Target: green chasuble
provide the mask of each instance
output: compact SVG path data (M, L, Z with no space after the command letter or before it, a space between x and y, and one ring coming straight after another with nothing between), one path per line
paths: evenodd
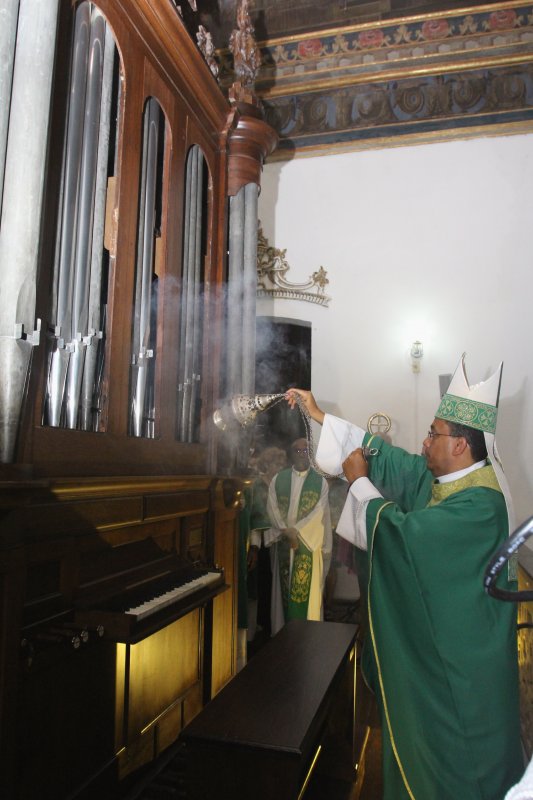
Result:
M268 491L268 483L262 478L258 478L253 484L251 488L252 496L250 514L250 530L264 530L271 527L271 523L266 510ZM257 600L259 590L258 567L256 563L255 567L247 572L247 594L250 599Z
M414 456L373 437L371 445L379 449L379 455L369 459L371 481L386 498L370 500L367 507L368 552L357 551L361 579L368 607L368 628L363 657L365 677L378 696L383 726L384 800L502 800L509 787L519 780L524 768L520 750L516 605L502 602L485 594L482 576L491 557L508 535L507 507L490 464L449 484L435 484L423 457ZM498 580L502 588L514 588L503 571Z
M279 576L285 622L295 619L307 619L312 578L313 560L313 553L299 538L297 549L294 551L292 573L290 569L290 546L288 540L282 538L276 545L278 554ZM320 500L322 485L322 477L314 470L310 468L301 489L297 517L297 521L301 520L311 512ZM292 467L278 473L275 479L276 496L279 510L282 517L286 521L290 502L292 471Z
M266 499L268 491L268 485L261 479L257 479L253 484L245 488L243 494L243 505L239 517L238 564L238 628L248 628L248 598L257 599L257 568L248 571L247 557L249 544L250 531L255 529L260 530L269 528L271 524L266 511Z

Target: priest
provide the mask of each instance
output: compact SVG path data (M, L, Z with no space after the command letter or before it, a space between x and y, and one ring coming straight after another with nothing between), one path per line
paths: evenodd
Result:
M298 394L312 417L323 426L316 458L321 469L332 474L343 472L351 487L336 531L355 545L360 579L368 613L368 630L363 649L363 670L365 679L376 695L382 722L384 800L500 800L523 773L519 724L519 695L515 605L488 596L483 589L484 571L491 557L513 528L511 500L495 441L496 422L502 366L484 383L469 385L462 358L423 443L423 456L411 455L345 421L322 412L311 393L293 388L286 395L292 407ZM515 576L508 571L498 577L502 588L515 589Z
M273 526L263 532L265 546L271 548L272 586L271 607L271 632L274 636L288 621L295 619L321 620L323 616L323 599L324 583L331 560L332 536L327 481L310 467L307 442L304 437L294 440L290 448L291 467L276 474L270 483L266 510Z

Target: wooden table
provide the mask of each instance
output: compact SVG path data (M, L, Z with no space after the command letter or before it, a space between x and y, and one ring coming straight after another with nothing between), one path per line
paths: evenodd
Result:
M330 762L322 747L327 748L327 742L339 735L348 740L348 747L334 747L340 753L349 752L353 768L353 734L356 625L328 622L293 621L284 627L202 711L182 732L184 784L188 800L240 799L277 800L295 800L303 795L307 779L315 764Z

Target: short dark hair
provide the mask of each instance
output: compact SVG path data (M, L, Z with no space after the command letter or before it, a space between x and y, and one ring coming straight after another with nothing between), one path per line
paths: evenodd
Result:
M483 432L465 425L449 421L447 421L452 435L458 437L464 437L470 447L472 458L477 462L487 458L487 451Z

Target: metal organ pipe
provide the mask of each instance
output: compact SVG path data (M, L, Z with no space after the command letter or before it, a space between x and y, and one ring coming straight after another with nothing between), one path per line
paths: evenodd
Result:
M187 297L189 282L189 271L188 267L189 261L190 238L191 197L193 178L193 161L191 148L187 159L185 181L185 202L184 217L181 295L180 332L179 349L178 372L178 403L177 426L177 437L179 441L185 441L184 422L184 416L183 412L185 400L186 366L187 334L188 326L187 308L188 310Z
M241 187L236 196L230 198L230 213L228 297L228 378L227 392L231 395L244 393L253 394L255 390L255 347L257 264L257 222L258 188L254 182ZM241 313L235 313L238 308Z
M193 305L194 287L194 269L196 242L196 220L197 210L196 199L198 192L198 147L194 146L189 152L187 166L186 193L187 201L185 223L186 246L184 250L183 275L183 298L181 332L182 352L181 359L183 366L181 385L182 389L182 402L179 410L180 418L180 439L188 442L188 428L189 408L191 400L192 362L192 327L194 323L194 309Z
M3 378L0 384L0 458L5 464L13 460L24 391L31 359L32 347L39 342L39 323L35 319L36 287L45 170L59 0L49 0L45 3L36 3L31 0L21 0L19 9L12 83L9 105L9 127L5 149L5 160L0 239L0 368ZM5 26L3 35L13 36L15 4L7 2L9 24ZM12 40L6 52L13 53ZM2 115L6 109L2 101Z
M195 144L189 151L186 171L183 264L182 277L182 298L180 332L179 375L178 394L178 440L186 442L194 442L198 392L201 376L202 312L202 277L203 235L206 222L204 215L204 181L205 161L201 148Z
M102 84L102 74L105 38L105 21L98 12L93 11L92 18L85 109L84 119L89 123L84 126L80 170L80 183L78 201L78 217L73 282L72 315L72 346L68 374L66 416L68 428L74 429L77 425L85 352L85 348L88 342L88 320L89 290L97 159L98 153L98 139Z
M90 3L85 2L78 7L76 13L66 143L63 170L63 202L58 243L59 257L54 278L55 292L55 348L51 355L49 368L47 400L48 424L59 427L70 357L73 348L72 337L72 308L75 274L75 254L78 217L78 198L83 140L84 117L91 21Z
M92 428L92 407L97 371L98 340L103 337L102 278L103 244L110 130L112 122L110 114L115 76L116 45L102 13L91 2L83 2L76 8L70 81L69 106L63 163L51 316L53 332L48 374L46 400L46 423L52 426L80 427L87 430Z
M110 30L106 25L102 82L100 118L99 124L95 195L92 236L89 296L88 309L88 331L81 397L81 429L86 430L97 429L97 417L93 418L93 403L96 391L99 344L103 339L104 323L104 310L102 306L102 295L104 239L110 136L114 73L116 54L115 42Z
M10 103L15 52L17 24L19 9L19 0L0 0L0 18L3 22L0 26L0 52L2 56L0 63L0 211L2 204L2 198L5 164L9 119Z
M244 244L245 202L245 187L242 187L235 196L230 198L229 245L228 301L227 324L227 370L228 376L226 390L229 395L241 394L242 380L242 315Z
M256 325L257 264L258 197L258 186L254 183L249 183L244 187L245 195L245 213L243 259L243 291L242 306L243 310L242 319L243 332L242 339L242 392L246 394L253 394L255 390Z
M191 398L188 417L187 441L192 442L194 435L194 426L196 405L200 378L201 348L201 305L202 251L202 234L206 221L203 216L204 157L198 146L196 150L197 172L197 183L195 229L194 280L193 303L192 350Z
M159 140L160 106L154 98L150 98L145 108L139 228L134 317L132 401L131 401L132 435L139 437L143 435L143 424L145 417L145 406L147 399L148 360L154 356L150 345L152 302L152 278L154 265L157 181L158 175L158 150Z
M228 395L254 394L255 388L256 310L257 262L257 220L258 188L255 183L248 183L240 188L235 196L230 197L229 256L227 332L227 368L228 376L226 391ZM239 441L232 441L229 448L234 466L241 468L247 467L249 442L246 437L241 436Z

